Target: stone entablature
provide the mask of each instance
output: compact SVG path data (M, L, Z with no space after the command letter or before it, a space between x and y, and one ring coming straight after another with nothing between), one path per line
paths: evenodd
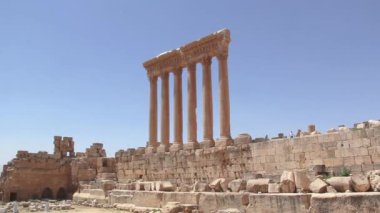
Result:
M152 59L147 61L143 64L147 72L149 77L160 76L164 72L170 72L180 68L184 68L197 63L201 63L204 58L216 57L220 55L228 55L228 48L230 41L230 32L227 28L219 31L195 41L173 50L165 52L157 56Z

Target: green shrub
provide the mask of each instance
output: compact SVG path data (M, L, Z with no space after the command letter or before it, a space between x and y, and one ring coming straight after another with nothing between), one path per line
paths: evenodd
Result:
M340 172L340 176L345 176L343 177L349 176L351 172L348 168L344 166L344 168L343 166Z

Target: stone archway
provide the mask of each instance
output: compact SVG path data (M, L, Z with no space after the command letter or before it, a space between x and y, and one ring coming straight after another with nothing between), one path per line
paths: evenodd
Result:
M62 186L58 191L56 197L57 200L63 200L67 199L67 195L66 191Z
M46 187L43 191L41 195L41 199L53 199L53 193L52 189L51 189L48 187Z

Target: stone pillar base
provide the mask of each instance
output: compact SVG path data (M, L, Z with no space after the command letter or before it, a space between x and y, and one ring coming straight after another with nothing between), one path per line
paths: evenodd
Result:
M145 150L145 153L148 154L155 153L157 150L157 148L152 146L148 146Z
M215 141L212 139L204 139L201 144L202 149L203 148L207 148L214 147L215 145Z
M197 142L189 142L186 144L184 144L184 149L187 150L194 150L199 148L199 143Z
M221 138L217 140L216 145L218 147L232 146L234 143L232 142L234 142L232 138Z
M157 147L157 153L164 153L169 151L169 144L165 145L167 144L159 144L161 145Z
M169 151L171 152L175 152L183 149L183 144L175 143L174 143L170 146Z

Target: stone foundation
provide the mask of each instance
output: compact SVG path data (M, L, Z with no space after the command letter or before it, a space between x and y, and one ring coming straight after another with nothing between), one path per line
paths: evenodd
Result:
M339 175L343 167L347 169L353 174L361 173L380 168L380 126L377 127L339 131L324 134L310 135L299 137L274 139L261 142L242 143L241 140L232 146L222 146L192 150L181 150L173 152L157 153L145 153L145 148L132 149L116 152L117 177L120 182L136 179L142 179L149 181L167 180L177 184L181 183L192 184L197 180L209 182L217 178L239 178L246 179L259 174L277 181L284 170L291 170L304 169L308 170L311 176L325 172L334 175Z
M197 206L198 212L213 212L222 211L228 209L233 209L242 212L250 213L257 212L277 213L282 212L297 212L301 213L306 212L377 212L380 207L380 192L352 193L330 193L322 194L300 193L265 194L245 193L231 193L201 192L153 192L141 191L119 190L113 190L109 197L109 204L115 206L119 204L127 204L131 206L153 208L160 210L168 203L173 202L178 202L185 205ZM73 197L75 202L79 203L83 202L87 199L89 200L100 199L96 192L85 194L90 196L85 197L77 193Z

